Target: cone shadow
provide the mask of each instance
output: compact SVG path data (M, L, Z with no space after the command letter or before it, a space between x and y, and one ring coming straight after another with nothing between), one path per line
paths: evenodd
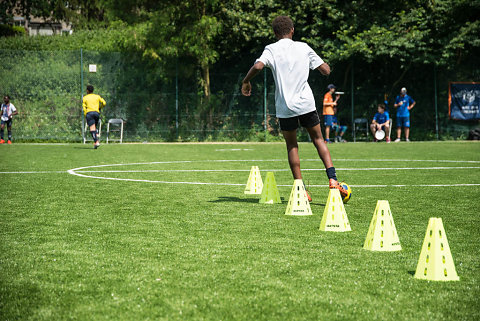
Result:
M230 197L220 197L218 198L219 199L207 201L210 202L214 203L231 202L250 203L259 203L259 200L256 198L248 198ZM282 200L283 202L283 197Z

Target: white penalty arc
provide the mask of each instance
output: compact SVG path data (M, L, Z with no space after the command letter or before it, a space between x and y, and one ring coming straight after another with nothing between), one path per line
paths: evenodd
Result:
M108 164L87 166L71 169L67 171L69 174L85 178L119 181L139 182L169 184L204 185L229 186L243 186L246 184L239 183L205 182L173 181L153 180L144 179L110 177L87 175L86 173L127 173L150 172L163 172L168 171L175 172L195 171L202 172L231 171L250 171L248 170L167 170L127 170L123 171L119 170L102 170L102 168L120 166L143 165L166 164L192 163L201 162L256 162L260 160L207 160L203 161L174 161L152 162L139 163L117 164ZM480 184L472 183L474 184L414 184L410 185L402 184L393 184L389 185L385 184L375 185L350 185L353 187L367 188L384 187L451 187L480 186ZM422 167L416 168L411 167L407 168L390 168L399 170L408 169L453 169L453 167ZM388 168L350 168L340 169L337 170L388 170ZM480 167L459 167L456 169L463 169L480 168ZM326 187L326 185L308 185L311 187ZM280 187L290 187L290 185L277 185ZM261 160L264 161L285 161L283 160ZM275 171L288 171L280 169ZM101 170L91 170L97 168ZM321 170L319 169L309 169L312 170Z

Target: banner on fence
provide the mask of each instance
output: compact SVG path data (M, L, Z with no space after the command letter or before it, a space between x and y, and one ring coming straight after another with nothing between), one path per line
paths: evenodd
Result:
M449 115L450 119L461 120L475 120L480 119L480 83L474 82L451 82L449 86Z

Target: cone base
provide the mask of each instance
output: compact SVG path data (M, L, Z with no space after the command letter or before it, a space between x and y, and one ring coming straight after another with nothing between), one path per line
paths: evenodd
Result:
M400 251L402 250L401 246L392 247L376 248L371 248L363 247L364 251L365 250L376 252L389 252Z
M427 277L423 275L417 276L417 274L415 274L414 277L416 279L430 281L441 281L445 282L450 281L458 281L460 280L458 276L459 275L446 278L445 277L435 278L427 278Z
M285 213L285 215L294 216L309 216L314 214L312 213L303 213L297 214L299 213L294 214L290 213Z

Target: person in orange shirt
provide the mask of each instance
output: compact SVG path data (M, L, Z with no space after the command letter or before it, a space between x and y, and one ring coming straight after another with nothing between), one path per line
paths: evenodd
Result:
M340 95L337 94L334 101L333 98L336 88L335 84L329 84L327 88L328 88L328 92L324 95L323 104L323 112L325 123L325 142L330 144L329 133L330 135L330 130L333 124L334 111L334 107L336 106L339 99Z

